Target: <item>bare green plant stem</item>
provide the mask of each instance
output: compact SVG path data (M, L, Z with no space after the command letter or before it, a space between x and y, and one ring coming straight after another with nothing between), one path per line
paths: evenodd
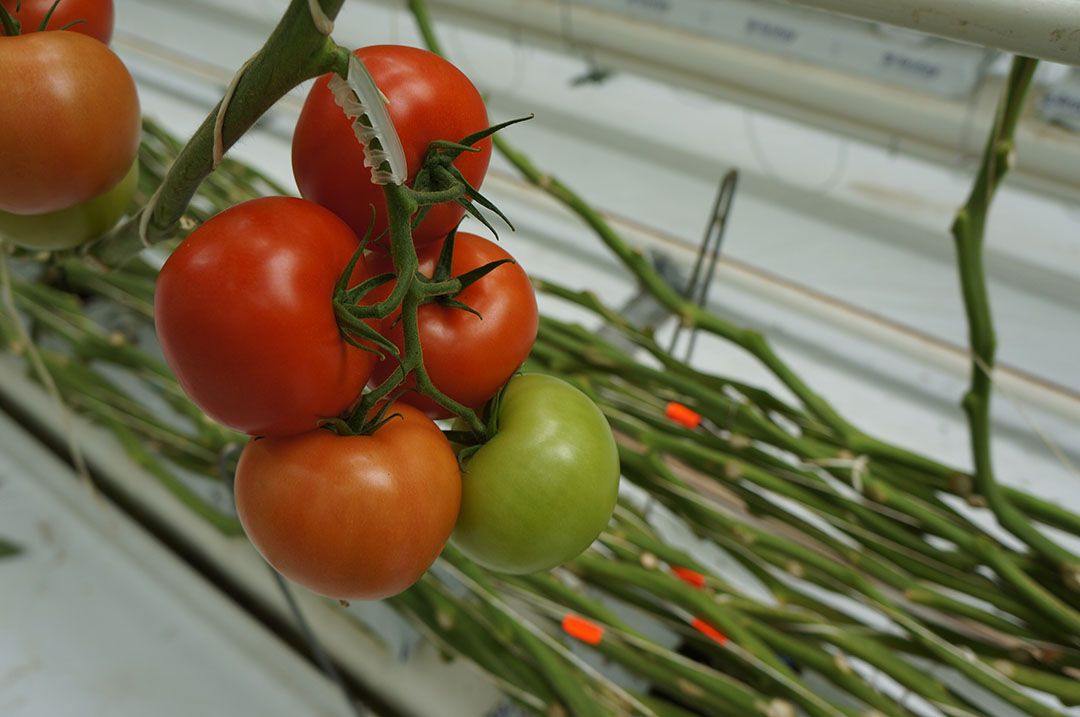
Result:
M612 703L618 707L650 714L648 710L623 689L580 660L558 642L536 627L524 616L516 613L504 602L486 572L466 559L451 545L444 550L442 560L456 569L459 579L473 594L482 599L494 629L515 633L524 649L534 657L546 664L571 664L577 667L586 679L552 682L551 686L572 710L573 715L606 714L603 702ZM549 674L558 674L558 670L552 669ZM586 698L591 691L591 698Z
M729 445L723 454L710 447L703 433L681 432L658 417L650 421L647 410L634 416L649 423L649 445L667 451L715 476L731 475L784 495L820 512L867 547L920 576L991 601L1042 628L1044 635L1056 635L1059 625L1075 632L1079 624L1076 613L1025 575L1015 556L984 535L957 525L948 511L906 494L866 471L862 479L863 492L879 504L897 508L896 515L915 520L924 531L950 540L969 554L992 566L1030 600L1031 608L1017 603L1006 595L999 595L994 585L970 575L948 573L948 555L924 542L914 543L903 536L904 524L889 523L886 513L874 513L862 504L828 490L823 482L793 483L791 477L808 476L788 467L786 476L776 476L734 457ZM675 372L653 370L602 344L592 332L563 329L548 336L560 324L550 319L542 320L541 340L553 340L556 346L603 366L603 372L621 374L645 386L659 384L674 387L697 400L697 406L709 416L710 390L682 383ZM900 590L911 580L868 554L850 551L830 540L835 550L852 557L864 569ZM756 432L773 444L792 451L803 460L812 460L816 453L796 437L776 431ZM749 406L724 404L727 399L719 394L715 420L722 414L732 419ZM847 520L859 517L876 531L856 530ZM600 376L592 388L598 388L610 380ZM905 548L913 547L922 555L905 554ZM594 398L603 404L605 397L593 391ZM819 492L808 492L807 486L818 486ZM1045 619L1048 615L1058 619L1052 625ZM784 522L793 522L791 515L784 515ZM617 395L623 395L626 387L620 387ZM560 295L566 297L574 294L563 291ZM901 543L889 545L890 538Z
M726 537L762 556L776 555L780 564L800 575L810 576L810 571L817 571L828 579L822 587L855 596L893 621L933 655L934 659L957 670L972 681L1029 714L1041 717L1061 717L1061 713L1033 699L1018 689L993 668L981 662L977 658L936 635L919 620L906 612L880 590L861 572L830 557L781 534L774 534L719 510L691 491L680 490L664 475L670 471L657 456L641 456L621 447L619 452L628 475L642 481L667 503L694 521L706 526L718 536Z
M998 484L994 474L991 452L991 409L992 381L997 345L983 259L986 224L992 200L1005 175L1015 162L1016 152L1014 136L1038 60L1015 56L983 156L981 166L967 202L959 211L952 227L972 354L971 385L961 401L968 418L975 471L975 490L985 499L1001 525L1062 571L1065 584L1080 591L1080 557L1054 542L1034 527Z
M20 546L13 542L0 538L0 559L17 555L22 552L22 548Z
M597 599L572 591L554 580L543 580L540 592L548 597L540 600L535 593L519 588L516 594L543 609L553 618L557 619L563 616L564 605L600 624L605 629L601 641L592 647L602 654L660 685L701 708L717 709L726 714L733 706L744 711L736 714L768 714L770 705L787 703L768 699L737 680L663 650L628 626ZM499 579L519 587L523 581Z

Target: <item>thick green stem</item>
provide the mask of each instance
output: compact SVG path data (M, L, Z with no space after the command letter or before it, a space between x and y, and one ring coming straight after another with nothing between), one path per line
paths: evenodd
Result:
M1017 56L1014 61L975 183L965 206L960 210L952 227L972 353L971 384L962 402L969 423L977 493L983 496L1001 525L1062 571L1065 584L1080 591L1080 557L1051 540L1032 525L1026 516L1014 505L995 479L991 453L991 416L992 376L996 355L996 339L983 259L986 221L992 199L1004 177L1015 161L1014 134L1022 112L1026 94L1037 66L1037 60Z
M17 555L22 552L22 548L18 545L2 538L0 538L0 559Z
M361 307L360 313L364 316L384 317L399 309L403 335L404 351L394 372L379 385L364 395L350 422L355 427L365 422L372 408L400 384L411 371L415 378L417 391L465 421L474 433L482 437L486 432L485 426L473 410L448 397L433 384L424 365L419 326L418 311L424 300L440 289L442 284L422 281L417 276L419 261L413 241L411 223L418 206L414 193L406 187L397 185L383 185L388 212L391 255L397 280L388 298L369 307Z
M293 0L263 47L251 58L239 80L225 116L222 134L224 148L229 148L278 100L302 82L332 71L345 72L349 53L320 33L314 24L307 0ZM90 248L90 253L106 265L115 266L137 254L144 246L174 236L177 225L201 183L214 169L215 125L220 104L207 117L180 153L151 202L137 215ZM345 0L318 0L323 12L331 19L335 18ZM150 212L147 221L143 222L143 212Z

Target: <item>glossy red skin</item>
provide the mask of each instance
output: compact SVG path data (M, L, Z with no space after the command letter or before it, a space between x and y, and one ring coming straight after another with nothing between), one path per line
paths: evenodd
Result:
M134 81L119 58L105 45L84 35L68 32L45 32L0 39L0 211L23 215L37 215L67 209L106 193L122 181L135 161L141 132L139 101Z
M106 44L110 42L114 27L114 13L113 0L60 0L48 23L46 30L57 30L77 20L85 20L67 29L67 30L90 36ZM38 31L41 22L48 13L55 0L21 0L20 10L16 12L17 0L0 0L0 4L21 24L21 33L25 34ZM0 24L0 35L6 34Z
M409 175L407 182L411 187L430 143L436 140L458 141L489 126L486 110L478 90L465 75L444 59L428 51L406 46L383 45L361 48L355 51L390 102L388 109L404 148ZM350 124L328 89L329 75L318 78L306 101L293 137L292 156L294 175L302 196L329 208L345 220L360 237L372 226L372 204L377 208L372 237L378 237L387 227L386 207L381 187L372 183L369 169L364 166L364 153L353 132ZM414 242L419 246L441 239L458 223L465 211L459 204L445 203L431 207L423 222L414 230ZM476 143L481 152L462 154L454 163L473 187L479 188L488 167L491 151L490 139Z
M243 451L236 474L235 493L239 517L251 541L269 563L288 578L317 593L336 599L381 599L403 591L418 580L439 555L454 528L460 507L461 479L455 453L436 425L413 407L397 405L390 412L402 414L370 436L341 437L324 429L286 438L253 440Z
M190 235L167 260L157 280L155 296L155 324L165 357L187 395L211 417L227 426L254 436L278 436L313 431L319 419L337 416L353 403L370 376L375 356L348 345L342 339L332 309L333 288L360 243L350 229L332 213L315 204L294 198L270 197L245 202L215 216Z
M479 408L505 384L528 356L535 341L538 325L538 310L534 291L527 275L518 263L501 265L459 294L456 299L477 310L484 319L461 309L451 308L434 302L422 305L418 312L420 341L424 356L424 364L434 385L448 396L470 408ZM458 276L491 262L513 257L497 244L474 234L457 232L451 274ZM444 418L451 414L423 395L408 392L400 399L424 410L433 417ZM421 273L429 277L433 274L444 240L418 251ZM395 316L383 321L381 333L404 351L403 329ZM396 361L386 359L377 363L372 378L374 383L382 382L396 367ZM374 255L369 270L376 274L394 270L388 259ZM411 375L406 385L416 385Z

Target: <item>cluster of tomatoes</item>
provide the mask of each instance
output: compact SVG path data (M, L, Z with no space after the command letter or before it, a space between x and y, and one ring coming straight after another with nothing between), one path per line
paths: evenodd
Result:
M396 353L361 342L342 327L334 303L365 282L374 288L362 301L385 300L399 280L386 235L389 219L383 191L364 164L364 151L323 76L312 88L296 129L293 145L293 170L303 198L269 197L238 204L204 223L175 250L162 269L156 286L155 323L165 356L186 393L213 419L252 436L239 459L235 485L238 514L254 546L284 575L318 593L341 599L378 599L406 589L428 569L451 538L465 554L493 570L522 573L548 569L584 551L606 525L615 504L619 474L617 450L604 416L586 396L559 378L516 373L532 348L538 325L537 303L528 276L499 245L477 235L454 231L466 210L461 202L433 203L411 230L420 275L429 279L449 263L452 278L488 269L453 295L431 296L415 310L423 371L440 394L488 419L488 431L468 446L453 444L434 419L450 417L441 405L415 391L415 373L405 376L387 404L372 406L371 416L357 415L366 385L378 386L396 373L407 346L402 310L366 322ZM414 182L434 141L458 142L485 129L489 123L481 96L465 75L437 55L411 47L372 46L356 52L385 97ZM483 139L453 160L453 168L474 189L482 183L491 154L490 140ZM374 239L362 257L360 235ZM442 251L452 235L452 254Z
M616 500L620 465L611 432L601 412L584 394L552 376L516 374L532 348L538 325L537 304L529 278L504 249L479 235L455 231L468 203L453 200L426 206L411 228L419 274L434 282L460 278L452 294L428 296L415 310L423 373L441 396L488 419L487 430L468 445L452 444L435 420L453 415L416 389L415 371L370 416L360 415L366 385L389 387L408 348L401 309L365 322L390 352L350 335L334 305L370 283L362 302L386 301L399 281L386 236L390 218L382 188L373 182L350 120L335 103L327 75L314 83L292 143L294 173L303 198L268 197L236 205L203 224L176 249L161 271L155 293L155 323L164 354L185 392L212 418L251 437L239 460L236 478L237 511L252 542L277 570L314 591L340 599L378 599L406 589L428 569L451 538L464 553L491 569L520 574L547 569L580 554L606 525ZM136 187L140 113L135 84L123 64L107 46L113 28L112 2L104 0L0 0L8 15L1 18L0 71L5 96L0 111L0 238L37 250L71 249L103 234L124 214ZM416 186L433 143L455 143L488 129L483 99L465 75L433 53L409 47L373 46L355 52L385 97L411 173L407 184ZM485 137L436 169L474 190L483 182L492 149ZM365 254L358 236L376 237Z
M135 84L122 62L108 47L113 25L112 0L0 0L6 16L0 26L0 82L4 93L0 108L0 157L4 157L0 178L0 238L27 248L49 250L71 248L99 236L112 227L124 213L136 189L138 174L137 155L140 131L140 110ZM40 29L58 29L70 26L66 32L36 32ZM21 35L10 32L21 25Z

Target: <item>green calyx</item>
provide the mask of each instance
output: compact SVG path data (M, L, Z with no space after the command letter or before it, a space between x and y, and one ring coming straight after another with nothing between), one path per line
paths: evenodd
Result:
M515 263L513 259L501 259L478 267L455 277L452 273L453 255L456 239L457 227L447 237L444 242L431 279L418 275L417 280L424 285L427 296L423 303L436 302L445 307L459 309L472 313L482 320L482 314L456 298L464 290L477 282L499 266L508 263Z
M531 119L530 115L492 126L466 137L459 142L437 141L430 144L422 165L415 178L411 192L421 209L413 221L414 226L422 220L427 208L433 205L451 201L457 203L470 215L485 225L498 238L498 232L488 219L475 205L479 205L494 213L513 231L513 225L501 210L469 183L453 163L465 152L479 152L476 144L508 126Z
M379 405L371 416L357 412L347 420L340 418L325 419L319 422L319 429L329 430L340 436L362 436L374 434L391 421L404 418L401 414L396 412L391 413L390 409L397 396L393 396Z
M13 37L22 34L22 26L19 20L12 16L5 7L0 6L0 25L3 29L5 36ZM36 28L36 32L45 32L52 17L61 0L55 0ZM78 19L61 26L58 30L63 31L80 24L86 24L86 19ZM15 13L19 13L21 9L21 2L17 2Z
M463 421L475 439L481 440L489 434L489 429L471 408L464 406L442 393L432 382L425 369L419 335L418 310L425 303L437 302L446 307L466 311L483 318L477 311L457 298L464 290L510 259L494 261L456 276L451 275L456 228L445 240L435 271L430 279L421 274L411 230L419 224L429 207L446 202L456 202L496 234L495 229L475 205L489 209L513 228L503 213L468 182L453 163L462 153L480 151L473 145L506 127L532 116L492 126L459 142L437 141L430 145L412 188L395 185L383 185L389 217L389 242L394 271L369 278L354 286L349 285L371 237L369 232L339 279L333 296L333 307L343 338L353 346L375 353L382 361L391 356L398 365L384 381L364 394L348 418L328 421L327 426L339 430L368 431L382 419L368 416L399 387L411 373L415 381L415 391L431 399ZM402 327L404 349L400 351L372 325L395 314ZM375 290L394 281L390 294L380 301L365 304L363 300Z
M49 22L54 12L61 1L62 0L55 0L43 18L37 29L38 32L42 32L46 31Z
M4 35L11 37L17 36L21 34L21 23L14 17L10 13L3 5L0 5L0 24L4 31ZM18 12L20 6L18 3L16 7L16 12Z

